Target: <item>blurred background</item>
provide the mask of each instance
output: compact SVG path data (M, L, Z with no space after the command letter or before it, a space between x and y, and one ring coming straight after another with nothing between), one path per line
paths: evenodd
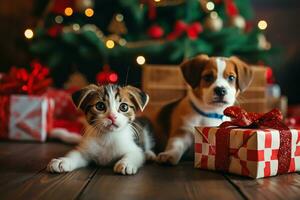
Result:
M56 87L67 87L70 80L84 84L86 82L118 82L122 84L126 83L141 86L141 66L145 64L168 65L177 65L183 60L200 53L224 56L238 55L251 64L270 67L273 73L270 82L279 83L283 94L288 96L289 104L295 105L300 103L300 81L298 75L300 71L299 64L299 24L300 2L296 0L204 0L98 0L6 0L0 0L0 21L1 25L0 34L0 72L8 72L12 66L29 68L33 61L49 67Z

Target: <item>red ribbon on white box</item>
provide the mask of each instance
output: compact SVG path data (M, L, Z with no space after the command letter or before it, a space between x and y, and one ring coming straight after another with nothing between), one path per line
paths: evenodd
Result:
M252 113L247 112L241 108L236 106L232 106L225 109L224 114L227 116L232 118L232 121L223 122L218 130L216 134L216 157L215 166L217 170L224 171L228 171L229 163L229 158L230 154L229 150L230 132L233 128L270 128L274 129L279 130L280 138L280 145L278 153L278 174L283 174L288 172L289 170L291 160L291 156L292 134L290 130L282 121L282 114L278 109L274 109L266 114Z
M53 116L53 112L54 106L51 99L42 96L22 95L11 95L10 97L8 122L7 127L8 125L8 138L18 140L24 140L45 141L47 137L47 133L51 126Z

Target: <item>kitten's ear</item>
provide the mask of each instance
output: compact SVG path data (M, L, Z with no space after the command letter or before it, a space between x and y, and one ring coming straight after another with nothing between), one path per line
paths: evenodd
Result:
M135 87L131 86L126 86L125 88L126 90L129 94L135 105L136 104L138 106L141 111L143 111L146 106L147 105L149 101L149 97L146 93Z
M74 103L77 108L83 110L81 111L85 111L87 104L92 96L93 93L94 95L99 87L96 85L92 84L88 85L88 86L81 89L77 91L72 94L72 99Z

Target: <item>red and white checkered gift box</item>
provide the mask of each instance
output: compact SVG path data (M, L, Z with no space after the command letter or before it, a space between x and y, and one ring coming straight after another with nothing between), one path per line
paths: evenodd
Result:
M280 135L278 130L272 129L246 129L236 128L230 130L228 149L229 147L229 161L228 172L241 175L257 178L273 176L278 174L278 154L280 143ZM197 127L195 137L195 167L205 169L216 170L216 135L219 128L217 127ZM300 130L290 129L291 135L291 158L288 172L300 171Z
M1 138L16 140L22 140L41 141L41 142L45 141L47 137L47 133L51 128L53 116L53 112L54 104L52 100L48 98L40 96L24 95L12 95L8 97L9 101L7 111L8 111L7 116L6 133L1 133Z

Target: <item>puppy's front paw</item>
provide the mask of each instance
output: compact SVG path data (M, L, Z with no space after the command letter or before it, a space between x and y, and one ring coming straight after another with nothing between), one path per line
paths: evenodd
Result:
M47 168L48 171L54 173L61 173L68 172L72 171L72 165L71 161L66 158L61 158L57 159L52 159L48 165Z
M159 153L157 158L157 162L162 164L164 163L168 163L173 165L177 165L181 157L178 152L172 151L164 151L166 152Z
M129 163L129 162L122 160L121 160L117 162L114 167L114 171L115 173L119 173L125 175L133 175L137 173L138 167L137 167L134 165Z

